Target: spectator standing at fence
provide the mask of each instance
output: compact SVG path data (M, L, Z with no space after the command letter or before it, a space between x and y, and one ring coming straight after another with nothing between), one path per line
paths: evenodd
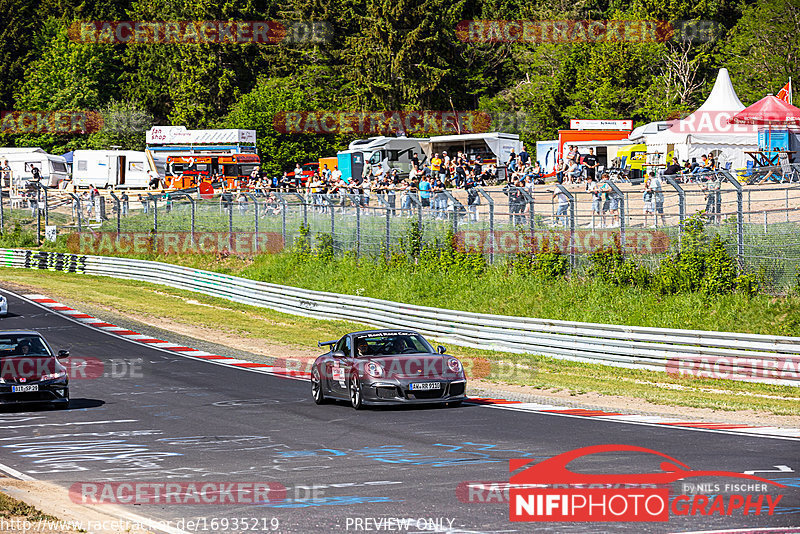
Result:
M643 197L642 195L643 203L644 227L648 227L648 215L654 213L653 208L653 193L650 182L650 178L648 177L645 182L644 186ZM654 218L655 221L655 215Z
M619 225L619 201L620 200L610 184L611 179L609 174L605 172L602 175L601 180L598 186L603 195L602 218L602 223L604 227L614 227ZM607 215L611 215L611 223L607 225Z
M430 207L431 191L432 187L427 176L423 175L421 178L417 187L419 192L419 197L422 207Z
M466 179L464 186L467 193L468 215L468 220L476 222L478 221L478 207L480 204L480 195L477 189L477 184L475 180L474 171Z
M654 209L655 214L654 219L654 224L658 224L657 220L660 214L662 226L666 226L666 223L664 211L664 199L662 179L654 172L650 172L650 187L653 193Z
M586 191L589 193L591 201L592 223L593 229L595 225L595 215L601 216L602 198L601 191L593 173L587 176Z
M138 201L142 204L143 214L147 214L148 212L149 204L149 200L146 198L142 196L144 195L139 194L138 197Z
M86 207L86 216L87 220L91 218L93 212L94 204L93 199L88 192L84 192L81 198L82 202Z
M558 187L553 193L552 197L558 200L558 204L556 214L556 219L561 219L561 225L567 228L568 224L567 217L570 203L568 195ZM554 226L558 225L554 222Z
M446 189L445 181L441 176L434 180L432 188L434 195L434 205L437 215L437 219L444 219L446 215L448 200L447 194L445 193Z
M129 211L129 198L126 192L124 190L120 198L121 208L121 216L127 216Z

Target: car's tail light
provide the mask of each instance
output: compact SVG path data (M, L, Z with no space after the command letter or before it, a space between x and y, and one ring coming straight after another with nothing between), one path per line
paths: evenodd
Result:
M65 377L67 373L64 371L60 371L60 372L49 374L42 375L41 380L44 381L48 380L52 380Z
M460 362L455 358L449 358L447 364L448 362L448 368L449 368L451 372L456 373L460 372L462 368Z
M384 371L382 367L378 363L370 361L366 364L365 369L368 374L373 377L378 378L382 377L384 375Z

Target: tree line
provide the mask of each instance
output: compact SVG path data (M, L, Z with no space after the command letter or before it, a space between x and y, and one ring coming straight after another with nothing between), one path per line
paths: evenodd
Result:
M259 152L269 173L287 170L297 162L332 155L354 136L280 133L272 126L275 113L291 111L479 110L518 118L503 124L504 131L519 133L525 142L554 138L558 129L568 128L570 118L633 119L636 125L690 113L708 95L719 67L728 67L740 99L748 105L769 92L776 93L791 76L797 81L800 68L800 0L709 0L701 3L682 0L315 0L215 2L162 0L0 0L0 69L0 110L95 110L102 113L105 127L87 135L62 135L55 133L0 133L0 146L40 146L57 154L77 148L144 148L144 132L152 125L174 124L194 128L244 128L257 130ZM95 43L76 40L74 26L82 21L192 21L279 21L284 28L301 28L309 22L324 23L324 39L283 38L279 43ZM694 30L644 42L604 41L514 42L464 30L467 20L523 21L586 20L606 21L665 21L670 27Z

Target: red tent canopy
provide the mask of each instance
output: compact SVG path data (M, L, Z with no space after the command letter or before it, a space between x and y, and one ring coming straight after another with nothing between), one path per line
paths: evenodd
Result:
M737 113L729 119L729 123L734 124L771 125L800 125L800 108L789 104L782 100L772 95L768 95L757 102Z

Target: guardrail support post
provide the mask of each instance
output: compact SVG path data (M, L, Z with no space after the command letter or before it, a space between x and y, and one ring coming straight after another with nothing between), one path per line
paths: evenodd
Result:
M356 201L356 258L360 258L361 248L361 195L355 195Z

